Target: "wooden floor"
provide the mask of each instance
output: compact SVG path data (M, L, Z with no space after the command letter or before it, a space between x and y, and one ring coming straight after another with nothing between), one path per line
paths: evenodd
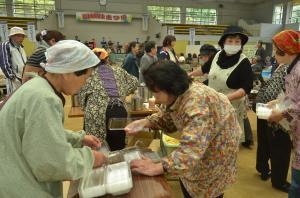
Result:
M239 154L238 163L238 175L237 182L232 186L225 192L225 198L286 198L288 195L272 188L270 180L266 181L262 181L259 176L255 169L256 151L256 117L253 112L249 112L248 114L253 131L255 141L255 145L252 150L246 149L241 147ZM68 118L67 115L70 109L70 99L71 98L67 97L67 102L65 108L65 128L74 130L78 130L82 129L82 118ZM180 188L179 183L175 181L169 181L170 185L177 196L177 198L183 198ZM68 184L66 181L64 184L64 197L66 197L66 193L68 188ZM287 180L290 181L290 172ZM148 198L151 198L150 194Z

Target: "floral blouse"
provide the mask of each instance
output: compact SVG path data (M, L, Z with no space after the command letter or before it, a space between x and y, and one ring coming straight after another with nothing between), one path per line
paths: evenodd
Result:
M106 110L108 103L110 99L105 90L101 81L98 71L98 66L93 72L91 76L87 81L86 85L81 89L79 93L79 97L80 105L84 112L84 124L86 133L93 135L97 137L101 140L105 140L106 136ZM117 86L119 96L125 106L125 97L130 94L134 92L137 88L138 84L138 80L133 76L129 74L123 69L117 66L111 66L113 71Z
M171 174L179 176L188 192L193 197L216 197L222 194L229 185L235 182L237 167L237 156L239 148L239 140L242 132L235 114L235 110L226 96L202 84L193 83L187 91L176 99L174 103L164 111L153 115L147 118L155 128L162 129L168 132L172 132L177 131L181 132L180 142L180 146L167 157L162 159L164 170Z

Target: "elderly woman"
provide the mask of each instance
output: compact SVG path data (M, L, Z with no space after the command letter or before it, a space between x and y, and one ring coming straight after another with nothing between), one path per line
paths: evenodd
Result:
M127 111L125 107L125 97L135 91L138 85L138 79L131 75L121 68L109 65L108 60L108 54L103 48L95 48L93 51L95 52L101 61L98 67L93 70L91 78L87 82L87 83L81 90L79 94L81 106L84 111L84 127L88 134L94 135L101 140L106 140L112 151L123 149L125 146L125 134L124 130L116 131L110 131L108 126L110 118L127 118Z
M250 62L246 56L242 52L243 46L247 43L248 39L247 35L243 34L241 28L234 26L232 26L225 30L223 35L220 39L218 43L221 46L222 50L217 53L214 58L212 62L211 66L209 70L208 81L208 86L212 88L221 93L225 94L231 102L236 111L239 122L242 129L244 130L244 119L247 118L246 109L245 96L251 91L253 84L253 76ZM250 146L252 139L252 133L250 128L248 135L242 134L241 142L244 142L244 146Z
M91 150L88 146L94 148L98 148L100 144L99 140L93 136L86 136L84 131L76 133L64 129L63 124L64 111L63 109L64 99L62 94L71 95L77 92L85 83L87 78L91 75L92 67L96 66L99 62L98 58L85 46L77 41L64 40L46 50L48 60L45 66L46 73L44 75L35 77L23 85L16 91L12 94L10 98L1 104L0 119L0 155L1 161L0 166L1 172L0 189L0 197L63 197L62 181L78 179L95 167L102 165L105 161L105 157L102 153Z
M261 180L268 180L271 176L271 182L273 187L284 192L288 192L290 185L287 181L287 177L289 168L291 149L291 141L290 136L287 130L276 123L268 124L267 120L259 119L257 117L257 146L256 167L257 171L261 174ZM284 79L287 74L287 70L288 66L284 64L280 64L273 73L271 78L263 84L258 93L256 99L256 103L267 103L275 99L285 90L284 85ZM270 169L268 161L270 160L271 165L271 169Z
M293 155L292 172L292 181L289 193L289 198L294 198L299 197L300 193L300 122L299 118L300 114L300 55L300 33L296 31L292 30L286 30L279 33L273 37L273 42L275 50L275 57L278 63L283 64L288 64L287 74L285 78L285 101L289 101L291 104L287 109L283 111L273 110L272 114L269 119L270 122L278 122L285 118L290 122L290 126L292 133L293 145L294 151Z
M202 84L191 83L187 73L176 64L170 61L163 61L149 67L144 73L144 76L147 87L153 92L157 102L167 106L164 111L141 120L135 121L128 125L124 130L129 134L133 134L138 133L139 129L145 128L162 129L167 132L179 131L181 133L180 146L168 156L162 159L162 163L154 164L148 159L132 161L132 170L142 174L151 176L163 174L165 172L175 175L179 175L182 188L185 197L223 197L224 190L235 181L236 173L236 164L241 132L235 113L234 109L226 96Z
M41 65L41 63L45 63L46 61L46 57L45 55L46 49L52 46L58 42L58 41L66 39L65 38L65 37L61 32L53 30L44 30L42 31L36 35L36 41L37 39L39 45L37 49L34 52L28 59L24 68L24 70L22 78L22 83L23 83L30 79L32 75L31 73L43 74L44 70Z

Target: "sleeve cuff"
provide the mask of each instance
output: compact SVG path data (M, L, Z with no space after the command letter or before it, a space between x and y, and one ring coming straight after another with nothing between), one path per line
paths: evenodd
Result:
M168 162L168 159L167 158L163 158L165 159L161 159L163 160L161 161L164 172L165 173L169 173L170 171L170 166Z
M82 129L79 133L79 142L80 146L82 146L82 142L86 134L87 133L83 130Z

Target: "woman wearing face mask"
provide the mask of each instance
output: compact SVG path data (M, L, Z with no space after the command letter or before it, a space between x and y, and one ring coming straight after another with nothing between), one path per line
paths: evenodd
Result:
M231 26L225 30L223 34L218 43L222 49L215 56L212 62L208 77L208 86L213 88L217 91L222 93L226 95L231 102L236 111L241 128L244 130L244 119L247 117L246 114L245 96L251 91L253 82L253 77L251 68L251 64L247 57L242 53L243 46L247 43L248 39L247 35L242 33L242 29L236 26ZM245 142L245 137L244 132L241 138L241 142ZM246 137L246 140L251 139Z
M65 38L65 37L61 32L53 30L44 30L42 31L36 35L36 41L37 39L39 45L38 47L32 55L28 59L24 68L24 72L22 78L22 83L23 83L30 79L30 73L35 73L39 74L43 73L44 69L42 68L40 64L46 62L46 57L45 55L46 49L52 46L58 42L58 41L66 39Z

